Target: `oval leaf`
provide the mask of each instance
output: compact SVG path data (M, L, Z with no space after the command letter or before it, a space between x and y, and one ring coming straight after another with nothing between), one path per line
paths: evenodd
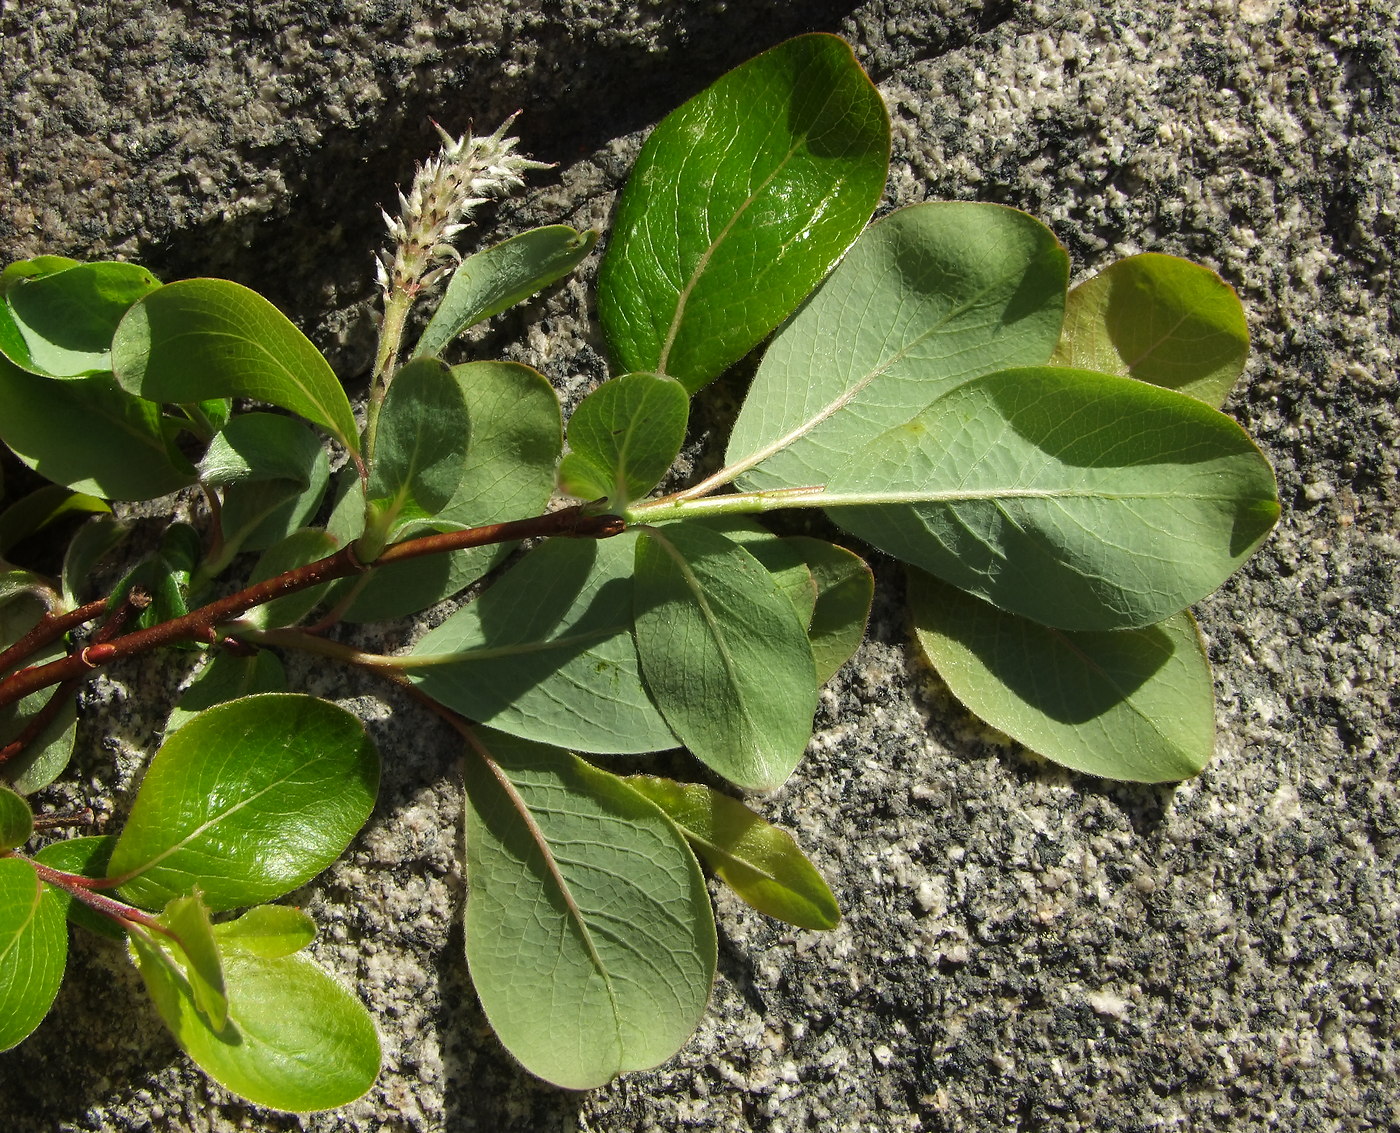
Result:
M121 880L124 899L154 909L198 886L210 908L217 911L269 900L303 884L337 859L367 819L377 792L379 760L359 721L347 711L309 696L265 694L223 704L206 711L167 740L150 764L108 867L108 877Z
M223 954L223 973L229 1013L224 1026L214 1031L196 1005L188 982L160 947L133 933L132 948L136 964L158 1010L180 1046L213 1080L256 1104L294 1112L324 1110L346 1104L366 1093L379 1073L380 1049L374 1026L362 1004L306 957L295 955L270 958L231 948Z
M274 958L293 954L311 943L317 931L311 918L300 909L280 905L262 905L251 909L235 920L214 925L212 931L224 951L236 950L267 958Z
M1138 627L1160 621L1213 591L1257 548L1280 514L1273 474L1265 458L1235 422L1191 397L1123 378L1057 367L1003 371L966 383L857 453L831 480L821 502L847 531L1004 609L1059 628L1100 630Z
M716 958L715 927L702 874L683 837L659 809L614 778L559 750L486 732L481 739L494 764L469 754L467 766L467 871L466 948L470 973L488 1019L507 1049L531 1072L565 1088L586 1089L604 1084L622 1072L655 1066L676 1052L697 1026L707 1004Z
M249 585L265 581L285 572L329 556L338 549L338 541L322 529L304 528L292 533L261 556L249 576ZM330 584L322 584L287 594L249 610L240 620L242 624L261 629L294 625L312 611L323 599Z
M517 736L596 752L627 753L672 749L678 742L643 687L633 635L632 571L636 535L626 533L604 541L555 539L534 548L476 600L419 641L403 662L418 690L466 716Z
M657 375L637 373L607 381L583 399L568 422L568 440L571 452L565 456L558 471L561 489L586 501L607 496L611 509L620 510L655 487L670 468L684 440L690 400L683 387L675 380Z
M48 1013L62 980L65 967L68 935L62 911L50 887L41 883L32 865L13 856L0 858L0 1051L10 1049L30 1034Z
M34 831L33 815L28 803L22 796L4 786L0 786L0 851L8 851L24 844Z
M803 928L828 931L838 925L841 914L831 890L788 833L766 822L742 803L705 786L646 776L631 776L624 783L659 806L677 824L703 862L745 902L766 915Z
M133 306L119 325L112 347L113 368L122 387L151 401L185 403L225 397L245 397L285 408L325 428L347 449L355 449L357 430L348 400L330 365L303 334L270 302L250 289L223 279L191 279L164 286Z
M1177 257L1148 253L1119 260L1069 293L1062 336L1052 360L1059 364L1128 376L1193 396L1219 408L1243 370L1250 346L1244 311L1235 291L1210 269Z
M882 100L844 41L829 35L805 35L781 44L735 69L666 117L647 140L618 206L615 225L599 274L598 314L617 370L668 373L694 393L762 340L826 274L867 223L883 190L889 158L889 119Z
M1209 762L1214 750L1214 695L1209 662L1193 619L1186 611L1144 628L1103 632L1056 630L1008 613L918 571L911 572L909 592L920 647L955 696L977 716L1039 754L1074 770L1114 779L1147 782L1170 782L1194 776Z
M751 489L821 485L847 456L966 380L997 370L1048 362L1061 329L1069 260L1050 230L1026 214L1000 205L965 202L937 202L901 208L870 227L809 301L778 334L765 354L732 432L726 456L727 472L744 472L740 482Z
M844 547L806 536L793 536L783 540L805 561L816 588L816 598L808 629L819 685L827 682L851 657L864 639L874 591L874 575L864 560Z
M810 737L817 696L814 666L805 624L765 569L751 554L704 525L672 525L643 532L637 543L635 594L637 648L648 688L666 720L694 755L730 781L748 789L769 790L781 785L799 761Z
M566 225L546 226L522 233L466 258L454 272L441 301L414 349L414 357L437 356L464 330L512 306L571 272L591 251L599 235L594 231L580 232Z
M249 656L221 651L210 656L204 667L181 695L167 720L165 732L168 736L209 708L219 704L260 693L278 693L286 691L287 684L283 665L275 654L260 648Z

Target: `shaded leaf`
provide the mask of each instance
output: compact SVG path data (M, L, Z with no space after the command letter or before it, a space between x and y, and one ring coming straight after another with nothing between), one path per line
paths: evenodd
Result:
M267 650L258 650L249 656L223 651L213 654L195 679L180 696L167 721L165 730L167 737L205 710L219 704L255 694L285 692L287 685L283 664L275 654Z
M1006 612L920 572L910 572L909 595L920 646L951 692L978 717L1047 758L1078 771L1117 779L1147 782L1175 781L1196 775L1212 757L1214 746L1214 694L1209 663L1194 621L1186 611L1144 628L1104 632L1056 630Z
M214 1031L222 1030L227 1020L228 1005L220 956L209 915L197 887L192 894L172 899L165 907L161 919L179 941L177 947L195 1008Z
M0 857L0 1051L8 1050L28 1036L47 1015L61 983L66 962L67 931L61 909L50 888L40 882L32 865L16 857Z
M100 516L82 525L70 541L65 552L62 570L63 602L68 608L75 608L84 603L84 596L92 593L93 578L98 566L131 532L133 524L110 516Z
M831 35L804 35L781 44L733 70L663 119L646 142L620 201L598 283L599 316L616 370L668 373L693 393L760 342L829 271L868 221L884 187L889 157L889 119L882 100L844 42Z
M622 781L657 805L679 826L703 862L750 906L767 915L799 927L830 931L840 921L840 911L828 886L788 833L770 824L740 802L705 786L649 776L631 776Z
M74 492L59 485L45 485L18 500L0 513L0 555L4 554L21 541L51 525L64 519L85 514L110 513L111 509L106 502L93 496Z
M216 911L262 902L294 889L334 862L358 831L371 811L378 785L378 755L359 721L347 711L309 696L267 693L212 707L167 739L150 764L108 867L108 877L120 879L123 898L151 909L200 887L208 906Z
M218 560L206 566L205 574L217 574L238 551L265 551L311 521L320 505L329 482L329 460L324 447L307 427L294 419L267 414L247 414L234 418L215 442L218 446L221 438L249 462L247 474L237 474L231 456L219 474L232 477L222 491L221 525L224 543Z
M808 628L818 685L824 684L849 660L864 639L874 591L874 576L866 562L851 551L826 541L805 536L795 536L783 539L805 563L816 587L816 597Z
M322 446L316 434L295 418L264 412L249 412L235 416L215 435L199 464L199 475L202 483L213 486L247 482L289 481L303 488L309 481L311 468Z
M703 877L686 841L659 809L617 780L564 751L485 732L481 739L495 766L468 754L466 950L470 973L488 1019L507 1049L532 1073L573 1090L596 1087L625 1071L655 1066L675 1053L694 1030L706 1007L716 960L715 928Z
M77 837L50 843L34 854L34 860L52 869L86 878L105 879L106 866L117 840L117 835ZM126 931L114 920L95 911L58 886L50 886L50 891L64 916L73 924L110 939L121 941L126 939Z
M569 452L559 466L559 483L565 492L586 500L607 496L614 512L625 508L631 500L645 496L668 472L684 441L690 401L683 387L675 380L657 375L637 373L606 381L582 400L568 422Z
M1161 620L1211 592L1255 550L1280 514L1273 475L1265 458L1235 422L1191 397L1121 378L1057 366L999 372L968 382L860 451L832 477L822 502L841 526L883 550L1008 610L1060 628L1097 630L1131 628Z
M335 552L339 542L323 530L316 528L304 528L292 533L261 556L249 576L249 585L259 583L292 569L314 562ZM259 629L295 625L320 604L329 588L329 584L322 584L290 593L251 609L240 619L242 623Z
M0 764L0 780L20 794L31 794L52 782L66 767L71 757L76 731L76 708L72 691L46 687L32 692L16 703L0 707L0 749L19 738L54 696L63 696L64 703L52 720L17 754ZM38 592L18 590L0 598L0 651L15 643L39 623L48 611L47 596ZM59 640L26 658L20 665L40 664L63 657L66 651L63 641Z
M8 851L24 844L33 833L33 814L26 800L20 795L4 786L0 786L0 851Z

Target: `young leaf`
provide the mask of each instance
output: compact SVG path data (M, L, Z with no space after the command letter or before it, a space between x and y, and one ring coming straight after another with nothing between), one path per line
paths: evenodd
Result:
M747 904L767 915L802 928L830 930L840 922L840 910L828 886L788 833L770 824L740 802L707 787L648 776L630 776L622 782L656 804L676 823L703 862Z
M466 258L455 271L441 301L414 349L414 357L436 356L469 327L507 309L571 272L589 253L598 239L597 231L580 231L558 224L527 231Z
M1075 288L1068 296L1063 334L1051 361L1079 368L1124 375L1194 396L1218 408L1244 369L1250 342L1243 309L1235 291L1208 268L1177 257L1149 253L1120 260Z
M910 571L909 593L919 644L952 693L977 716L1043 756L1078 771L1115 779L1148 782L1176 781L1196 775L1212 757L1214 746L1214 697L1210 667L1195 622L1186 611L1144 628L1102 632L1056 630L1008 613L918 571Z
M346 710L306 695L266 694L212 707L168 738L150 764L108 867L108 877L120 880L123 899L153 909L199 886L209 907L216 911L267 901L302 885L338 858L370 814L378 785L379 756L359 721Z
M669 470L684 440L690 402L685 390L676 380L652 374L634 373L604 382L581 402L568 422L569 452L559 466L559 481L563 490L586 501L607 496L613 510L619 510L651 490Z
M325 557L335 552L340 544L324 530L316 528L304 528L292 533L261 556L249 576L249 583L254 584ZM242 623L260 629L297 624L324 599L329 584L322 584L282 596L250 610L242 619Z
M256 1104L294 1112L318 1111L347 1104L367 1092L379 1072L380 1048L374 1026L362 1004L307 958L297 955L268 958L235 948L223 951L223 972L229 1008L225 1026L213 1031L195 1003L189 982L160 946L140 933L131 934L133 957L160 1015L186 1053L215 1081Z
M219 704L260 693L278 693L286 691L287 683L282 663L273 652L260 649L250 655L221 652L213 654L206 663L204 668L180 697L167 720L165 734L169 736L205 710Z
M279 406L322 426L347 449L356 449L357 428L346 395L326 360L286 317L258 293L226 280L193 279L166 285L135 304L121 321L112 345L113 370L124 389L153 401L186 403L219 397L244 397Z
M846 43L831 35L805 35L785 42L733 70L665 118L646 142L619 204L614 228L599 273L598 312L616 370L667 373L694 393L762 340L829 271L868 221L883 190L889 159L889 120L883 102Z
M531 1072L568 1089L600 1086L622 1072L659 1065L686 1041L706 1008L716 960L715 924L700 869L681 834L653 803L567 752L485 732L481 739L494 764L469 753L467 764L467 871L466 948L470 973L488 1019L507 1049Z
M31 374L0 358L0 437L24 463L49 480L77 491L108 499L144 500L172 493L194 482L193 470L172 444L173 429L162 419L158 405L124 393L109 376L60 381Z
M15 281L4 293L5 306L24 345L24 351L15 353L4 347L10 336L0 333L0 348L15 364L34 373L62 378L102 374L111 370L110 346L121 318L133 303L161 286L158 280L145 269L124 261L77 264L60 271Z
M912 565L918 566L1002 608L1063 629L1103 630L1139 627L1163 619L1210 593L1250 555L1280 514L1273 474L1265 458L1235 422L1191 397L1123 378L1057 367L1001 371L964 384L855 454L831 479L823 503L845 529Z
M315 924L309 916L299 909L280 905L261 905L251 909L235 920L214 925L214 935L224 952L243 951L259 957L274 958L291 955L309 945L315 937Z
M514 363L482 362L452 368L467 406L470 434L461 481L451 501L438 514L432 528L447 530L538 514L551 495L562 439L559 401L548 381L534 369ZM366 582L348 582L342 592L355 588L358 595L345 612L345 620L357 622L395 619L428 607L472 584L511 552L513 544L424 557L375 569ZM328 526L331 533L349 542L362 534L364 508L357 485L350 484Z
M874 576L865 561L849 550L826 541L805 536L795 536L783 539L804 561L816 586L816 598L808 629L819 686L829 680L854 653L863 640L873 598Z
M106 502L93 496L74 492L61 486L50 484L39 488L18 500L0 513L0 555L5 554L18 543L66 517L98 513L110 513L111 509Z
M33 833L33 814L26 800L20 795L4 786L0 786L0 852L11 850L24 844Z
M870 227L813 296L780 331L766 352L730 437L726 466L750 469L739 480L748 489L821 485L847 456L968 379L999 369L1046 363L1061 331L1069 259L1048 228L1025 214L996 204L937 202L901 208Z
M368 487L369 504L382 517L385 535L407 520L432 518L445 508L461 484L469 430L467 404L457 381L448 366L431 357L411 361L395 374L382 408Z
M16 857L0 857L0 1052L12 1048L30 1034L48 1013L60 985L65 968L68 936L61 909L50 888L40 882L32 865Z
M222 1030L227 1020L228 1004L220 955L208 911L197 888L190 895L176 898L167 903L161 919L176 937L178 950L196 1009L214 1031Z
M78 837L50 843L33 855L35 861L53 869L87 878L104 878L107 863L117 840L116 835ZM124 941L127 933L114 920L95 911L57 886L50 886L49 890L64 917L75 925L113 940Z
M673 748L678 742L644 689L633 639L632 575L635 535L628 533L604 541L555 539L534 548L477 599L420 640L405 660L411 680L424 694L473 719L520 737L594 752L633 753Z
M643 532L637 541L635 595L637 649L648 689L669 725L696 756L728 780L748 789L771 790L781 785L796 766L810 738L817 697L814 665L804 622L754 556L703 525L675 524Z

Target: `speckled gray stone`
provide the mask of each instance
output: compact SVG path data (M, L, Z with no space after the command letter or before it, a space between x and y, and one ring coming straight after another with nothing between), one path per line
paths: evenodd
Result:
M711 1013L690 1045L669 1063L584 1096L555 1091L519 1072L486 1028L461 964L460 788L452 737L403 703L357 700L387 758L380 808L348 857L299 896L323 926L318 956L359 989L382 1022L386 1068L370 1095L339 1113L296 1118L247 1108L193 1071L161 1030L120 952L80 939L52 1017L0 1064L0 1129L29 1130L766 1130L1366 1130L1400 1126L1397 740L1397 315L1394 303L1400 196L1400 54L1393 6L1361 0L1138 0L1128 3L901 0L806 4L579 0L449 5L401 0L255 0L239 5L22 3L2 9L0 254L130 255L167 277L218 273L262 288L314 334L352 386L363 381L377 209L433 145L427 119L488 127L519 106L526 150L560 166L498 217L502 233L547 221L602 224L647 126L731 65L799 30L835 29L853 40L890 106L895 134L888 206L941 197L1003 201L1042 217L1071 251L1077 278L1137 250L1183 254L1213 265L1241 292L1256 350L1229 407L1276 463L1285 510L1278 532L1245 570L1197 609L1218 674L1219 754L1200 778L1173 789L1113 785L1039 763L967 717L910 649L897 572L884 562L870 641L824 692L808 759L763 811L794 831L836 889L846 920L830 935L784 929L715 891L722 947ZM92 699L108 704L60 801L125 800L179 676L150 661L102 676ZM584 273L481 334L472 351L535 364L572 400L603 374ZM293 666L308 687L344 699L366 693L336 673Z

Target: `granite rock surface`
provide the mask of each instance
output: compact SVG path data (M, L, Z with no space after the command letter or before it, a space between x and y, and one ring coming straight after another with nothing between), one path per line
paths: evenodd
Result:
M1214 266L1243 298L1256 350L1228 407L1276 464L1285 511L1277 532L1244 571L1197 609L1216 669L1220 732L1215 762L1180 787L1119 786L1043 764L967 717L911 649L897 571L884 561L869 642L823 693L812 746L796 776L760 808L794 832L836 890L846 919L829 935L785 929L715 891L722 943L712 1009L693 1042L667 1064L588 1094L561 1093L524 1075L493 1040L461 963L461 792L452 737L398 702L357 700L387 758L377 815L345 860L298 896L322 925L318 957L362 992L382 1026L385 1068L372 1093L341 1112L297 1117L251 1109L208 1082L175 1050L119 951L80 939L51 1018L0 1063L0 1127L7 1130L708 1131L1365 1130L1400 1126L1397 672L1397 257L1400 247L1400 53L1393 8L1371 0L1138 0L776 2L275 0L208 6L27 0L0 6L0 258L48 253L140 259L164 278L217 274L263 289L326 349L353 391L364 386L378 209L434 145L429 120L488 129L517 107L526 151L559 165L495 218L499 235L549 221L601 227L649 126L731 66L801 30L833 30L849 38L889 104L895 131L886 207L946 197L1004 202L1043 218L1071 252L1076 279L1134 251L1178 253ZM112 670L75 775L47 797L120 814L179 677L153 664ZM604 376L602 349L590 317L589 270L488 328L470 352L538 366L570 402ZM347 699L364 690L317 666L299 673L304 688Z

